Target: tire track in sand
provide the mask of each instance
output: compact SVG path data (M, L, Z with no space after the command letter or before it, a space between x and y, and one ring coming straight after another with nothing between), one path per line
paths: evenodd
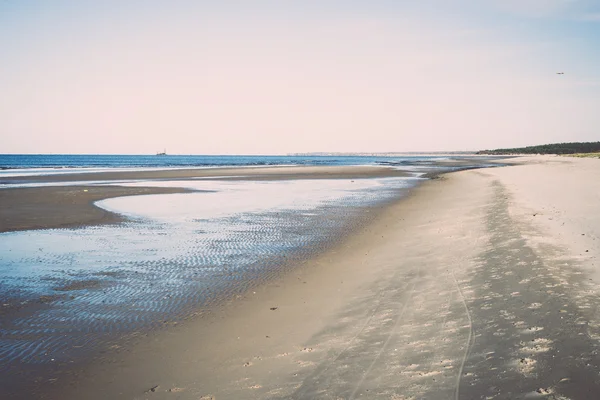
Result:
M420 268L417 268L416 276L409 294L407 298L403 304L401 312L397 316L393 327L388 334L386 340L375 358L364 373L351 394L348 400L353 400L363 384L365 380L368 376L379 359L387 347L393 336L397 331L399 325L406 311L407 307L413 296L414 292L417 282L416 282L420 277Z
M473 326L472 317L467 304L462 290L453 271L451 274L461 298L469 323L469 332L466 346L464 355L461 362L459 370L457 375L455 396L455 400L459 400L460 394L460 385L464 367L469 355L472 346L473 330Z

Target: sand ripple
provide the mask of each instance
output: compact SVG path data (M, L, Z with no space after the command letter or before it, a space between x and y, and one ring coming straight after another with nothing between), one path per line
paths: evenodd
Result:
M276 209L258 212L236 214L218 218L191 218L175 224L158 221L139 220L117 226L62 230L36 231L4 234L0 243L0 280L4 304L0 316L0 371L8 368L12 362L50 364L75 360L106 348L120 339L180 321L195 312L235 298L250 289L285 272L293 263L325 249L354 227L366 222L370 216L366 209L403 194L396 189L384 187L325 202L314 208L297 209Z

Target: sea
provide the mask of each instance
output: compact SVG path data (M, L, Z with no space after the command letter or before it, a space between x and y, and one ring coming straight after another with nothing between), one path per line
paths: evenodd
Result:
M186 168L245 167L305 165L314 166L383 165L413 167L435 166L437 161L448 159L446 155L428 156L394 155L377 156L369 155L249 155L100 155L68 154L64 155L54 154L47 155L27 154L0 154L0 177L56 174L67 173L142 170Z
M424 171L474 167L469 165L453 166L443 162L447 156L240 156L120 155L0 155L0 177L15 176L140 169L207 168L226 166L247 167L287 165L384 165L408 171L406 177L358 179L311 179L267 181L204 179L118 182L118 185L140 186L185 187L192 191L187 193L135 196L107 199L95 203L98 207L126 216L125 222L113 225L0 233L0 385L8 385L14 370L57 371L81 364L124 340L152 330L161 329L236 299L251 290L289 272L300 262L328 249L358 227L368 224L381 207L398 200L425 179ZM18 182L1 185L0 202L3 191L19 186ZM115 185L111 182L94 181L93 185Z

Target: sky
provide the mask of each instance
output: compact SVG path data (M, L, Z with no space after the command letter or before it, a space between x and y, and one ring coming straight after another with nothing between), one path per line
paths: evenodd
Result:
M151 154L165 150L170 154L281 154L305 152L379 152L475 150L559 142L600 140L600 2L596 0L316 0L124 1L0 0L0 153L40 153Z

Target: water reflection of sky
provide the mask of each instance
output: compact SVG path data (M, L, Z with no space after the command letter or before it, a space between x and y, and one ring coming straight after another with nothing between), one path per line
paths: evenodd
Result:
M297 210L308 210L333 201L354 202L368 202L385 194L379 190L392 190L399 187L407 187L415 179L384 178L386 179L375 179L343 180L338 179L326 180L256 181L161 181L128 183L123 186L181 187L208 192L152 196L124 197L106 200L96 203L103 208L126 215L145 217L173 223L177 223L196 218L215 218L241 213L258 212L276 209Z

